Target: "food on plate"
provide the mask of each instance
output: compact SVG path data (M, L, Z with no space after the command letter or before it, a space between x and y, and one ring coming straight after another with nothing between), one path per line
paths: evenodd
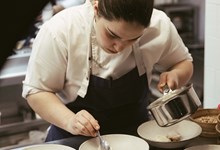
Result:
M198 122L205 123L217 123L217 115L211 115L207 116L202 116L194 119Z
M178 132L174 131L172 132L171 132L166 135L157 135L156 137L156 141L163 142L177 142L181 140L181 136Z
M167 134L167 139L168 137L171 141L175 141L176 142L181 140L181 136L178 132L174 131L175 132L171 132Z
M157 135L155 139L156 141L161 142L171 142L171 140L165 135Z

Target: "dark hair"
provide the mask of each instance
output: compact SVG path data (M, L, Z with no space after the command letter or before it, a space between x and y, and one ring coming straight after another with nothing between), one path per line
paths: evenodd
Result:
M121 19L128 22L136 22L146 27L149 25L153 9L154 1L155 0L98 0L99 3L98 8L98 12L99 16L103 17L108 20L110 21L115 20L121 20Z

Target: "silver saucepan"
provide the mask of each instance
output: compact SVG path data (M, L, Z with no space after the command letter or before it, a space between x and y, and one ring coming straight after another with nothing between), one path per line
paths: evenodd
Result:
M193 87L193 84L189 83L187 85L175 90L171 90L150 104L147 108L151 113L155 119L158 125L163 127L172 125L188 117L193 113L201 106L201 102L196 93Z

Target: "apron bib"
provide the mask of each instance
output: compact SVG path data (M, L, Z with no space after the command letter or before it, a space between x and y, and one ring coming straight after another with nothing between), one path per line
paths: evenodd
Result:
M86 96L82 99L79 95L75 101L68 104L66 106L75 113L83 109L87 110L88 112L92 114L95 119L97 119L100 125L100 132L103 134L126 134L137 135L137 127L142 123L148 120L148 112L146 108L148 103L147 100L147 94L150 92L148 86L146 74L139 76L137 68L135 68L129 72L118 79L114 80L110 80L104 79L96 76L90 75L90 81ZM69 133L53 125L51 125L46 141L50 141L55 140L76 136Z

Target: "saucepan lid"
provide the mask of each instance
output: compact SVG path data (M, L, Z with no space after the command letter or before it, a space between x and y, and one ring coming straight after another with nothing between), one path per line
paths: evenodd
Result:
M175 90L173 90L167 89L170 87L167 87L167 84L164 88L164 95L153 102L147 107L149 109L159 106L162 104L166 103L173 99L174 99L185 92L193 86L193 84L189 84L187 85Z
M157 122L160 126L169 126L178 122L186 118L196 111L201 105L201 102L193 88L193 83L186 84L187 85L175 90L171 90L150 104L147 108L151 113Z

